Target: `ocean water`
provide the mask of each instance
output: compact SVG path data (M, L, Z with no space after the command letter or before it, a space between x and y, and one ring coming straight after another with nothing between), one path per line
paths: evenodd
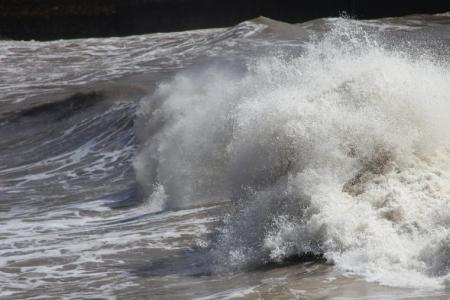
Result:
M66 40L47 42L0 41L0 299L450 299L450 13L359 21L343 17L320 19L293 25L260 17L227 28L113 38Z

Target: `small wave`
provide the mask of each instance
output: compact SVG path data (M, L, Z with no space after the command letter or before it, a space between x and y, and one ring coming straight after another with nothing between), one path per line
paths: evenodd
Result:
M29 108L23 110L18 112L6 114L9 122L15 121L25 117L35 117L45 115L53 115L54 121L59 121L67 118L74 114L93 106L104 99L104 96L102 94L94 92L84 94L80 92L60 101L52 102L39 105Z

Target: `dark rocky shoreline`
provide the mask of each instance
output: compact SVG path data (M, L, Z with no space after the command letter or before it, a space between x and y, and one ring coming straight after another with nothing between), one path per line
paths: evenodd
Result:
M243 21L262 15L282 21L294 23L301 22L315 18L337 16L344 12L356 18L373 18L422 13L434 13L450 11L450 1L440 0L423 1L419 0L403 1L371 0L366 1L350 0L318 0L314 1L288 0L271 1L267 0L0 0L0 37L12 39L31 40L49 40L67 38L118 36L156 32L163 32L193 29L230 26Z

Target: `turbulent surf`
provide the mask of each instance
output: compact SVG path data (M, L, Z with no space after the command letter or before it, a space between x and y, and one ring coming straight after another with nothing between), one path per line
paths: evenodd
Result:
M346 18L321 19L293 25L262 18L248 21L231 28L117 38L46 42L0 42L1 59L6 71L1 73L0 210L0 271L1 295L10 299L49 297L71 299L79 297L181 299L218 299L245 298L308 299L370 297L447 299L450 286L450 116L449 18L448 14L359 21Z

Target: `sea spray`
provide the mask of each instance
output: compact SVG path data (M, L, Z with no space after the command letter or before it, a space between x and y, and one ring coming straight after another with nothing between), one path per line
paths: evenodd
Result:
M321 255L340 270L364 276L369 280L389 285L440 288L449 280L450 172L450 71L446 62L428 58L415 49L387 46L375 36L366 33L355 21L339 19L329 33L298 49L298 54L267 56L248 59L243 66L240 62L217 63L180 72L171 81L161 84L156 93L142 102L139 117L142 148L134 163L138 182L150 198L165 199L164 208L175 209L199 205L213 201L232 200L233 206L212 242L210 253L217 270L233 270L282 261L290 256L308 254Z

